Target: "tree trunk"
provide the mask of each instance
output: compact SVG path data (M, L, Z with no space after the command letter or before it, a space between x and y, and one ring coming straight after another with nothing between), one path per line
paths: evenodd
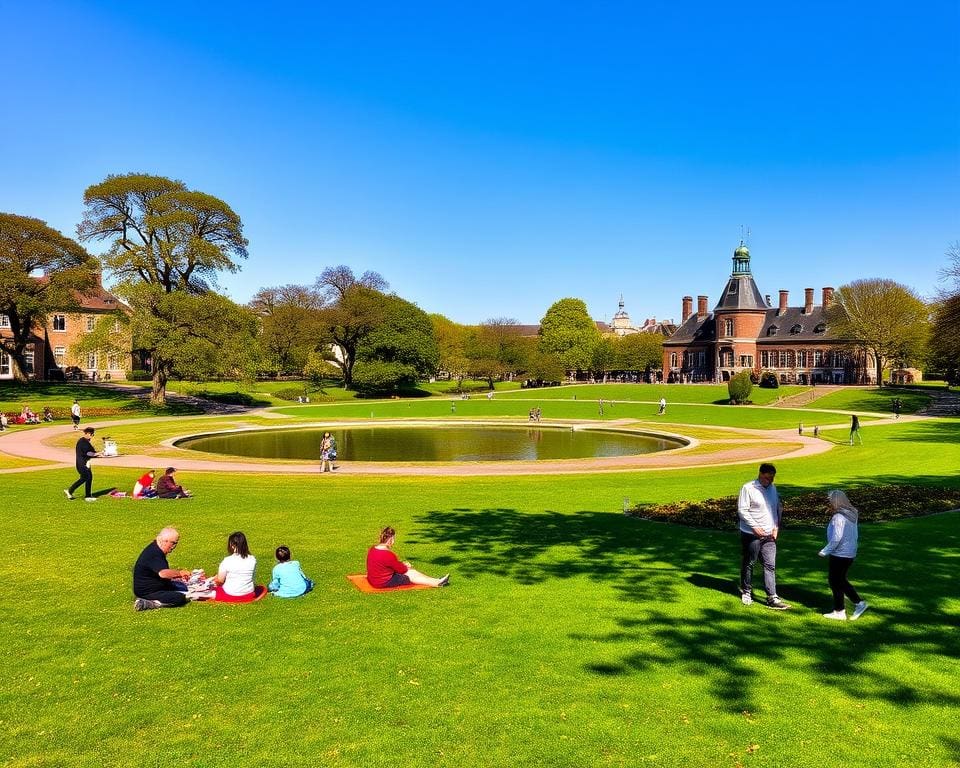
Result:
M877 376L877 387L882 388L883 384L882 375L884 359L880 355L875 353L876 366Z
M165 405L165 389L168 377L162 366L156 365L153 373L151 395L151 404L160 406Z

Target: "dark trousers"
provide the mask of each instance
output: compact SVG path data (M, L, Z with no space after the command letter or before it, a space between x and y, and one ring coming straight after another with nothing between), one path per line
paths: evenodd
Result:
M776 541L771 537L758 537L752 533L745 533L741 531L741 592L752 592L752 578L754 564L758 559L762 562L764 586L768 599L776 594L775 564L776 558Z
M78 480L68 489L71 494L81 485L85 485L85 497L88 498L92 496L92 483L93 479L92 470L88 467L78 467L77 470L80 476Z
M187 604L188 600L185 592L174 590L164 590L150 593L141 597L150 600L158 600L166 607L181 607Z
M854 561L854 558L846 558L829 555L829 563L828 580L833 596L833 607L836 612L845 610L844 596L848 597L853 603L859 603L861 599L855 588L850 583L847 578L847 574Z

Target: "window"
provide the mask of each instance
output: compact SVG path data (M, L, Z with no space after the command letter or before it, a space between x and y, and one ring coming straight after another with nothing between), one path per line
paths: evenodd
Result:
M54 348L54 358L57 366L62 368L64 365L66 352L66 348L62 346L58 346Z
M24 350L25 373L31 376L34 372L34 366L35 358L33 348Z
M66 319L65 315L54 315L52 319L52 325L54 331L66 331Z
M790 330L791 335L792 334L798 334L802 332L802 327L800 323L793 325Z
M813 367L821 367L823 364L823 350L815 350L813 353Z
M120 331L120 324L118 320L115 320L113 324L113 332L115 333L119 333Z
M705 366L706 359L704 350L697 352L697 367L703 369Z
M96 352L88 353L87 360L87 368L96 370L98 366L98 356Z
M0 328L9 328L10 324L9 317L4 314L0 314Z
M89 332L94 330L95 326L95 318L92 316L86 316L86 330Z
M769 356L770 358L769 351L761 351L760 355L761 363L761 367L766 368L770 367Z
M826 329L826 323L819 323L814 329L814 333L819 334L825 333Z
M779 366L777 367L784 368L788 368L788 355L786 351L779 351Z
M767 336L776 336L779 330L778 326L774 325L767 328Z
M807 358L808 356L806 350L802 350L797 352L797 367L805 367L808 365Z
M670 367L672 368L676 368L677 366L677 354L678 353L674 352L670 354Z
M0 376L10 376L11 372L11 359L6 353L0 352Z
M741 355L739 359L741 368L753 368L753 355Z
M118 355L114 354L109 354L107 358L107 366L108 370L119 370L119 360Z
M730 350L726 350L721 353L720 357L721 361L721 365L725 367L733 367L734 363L734 353Z
M734 322L731 318L724 321L724 335L730 337L734 335Z

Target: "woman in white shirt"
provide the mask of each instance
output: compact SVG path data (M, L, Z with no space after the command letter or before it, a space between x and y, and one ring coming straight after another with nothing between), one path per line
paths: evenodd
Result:
M220 563L217 574L214 578L216 594L215 600L226 602L252 602L265 592L265 586L255 586L254 581L256 559L250 552L245 534L238 531L228 536L227 549L230 554Z
M835 490L828 494L828 503L833 515L827 529L827 544L818 554L822 557L829 557L829 572L828 579L833 595L833 611L823 615L826 619L847 620L844 597L849 597L856 607L850 619L857 620L867 608L868 603L860 598L859 594L847 579L847 574L857 555L858 541L858 512L843 491Z

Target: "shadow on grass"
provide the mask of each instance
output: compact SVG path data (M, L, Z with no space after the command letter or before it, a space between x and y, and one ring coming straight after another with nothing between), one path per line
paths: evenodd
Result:
M901 649L923 666L933 659L960 659L960 638L953 615L945 612L947 601L956 596L953 554L960 545L960 514L953 513L919 522L862 526L860 557L851 572L851 580L874 605L860 622L810 624L810 609L821 613L831 608L824 561L815 554L822 545L823 531L810 528L787 529L781 538L778 565L781 594L795 606L787 614L767 610L761 605L742 607L738 598L739 541L736 533L699 530L637 520L612 512L584 510L569 514L548 510L527 512L509 508L434 510L417 517L417 540L445 544L455 555L432 561L456 571L461 563L467 580L471 571L492 574L531 586L583 576L617 590L624 604L623 615L611 617L617 627L611 631L571 635L571 640L583 642L586 655L599 643L607 646L603 661L584 661L584 669L605 677L637 674L654 667L680 666L686 673L706 677L717 706L735 712L754 710L761 678L757 664L782 663L857 698L881 700L901 707L921 702L960 706L960 694L929 680L916 683L907 668L880 668L875 662L894 649ZM700 606L690 609L686 584L701 589ZM610 645L624 648L619 660L610 661ZM923 553L923 566L918 568L917 553Z

